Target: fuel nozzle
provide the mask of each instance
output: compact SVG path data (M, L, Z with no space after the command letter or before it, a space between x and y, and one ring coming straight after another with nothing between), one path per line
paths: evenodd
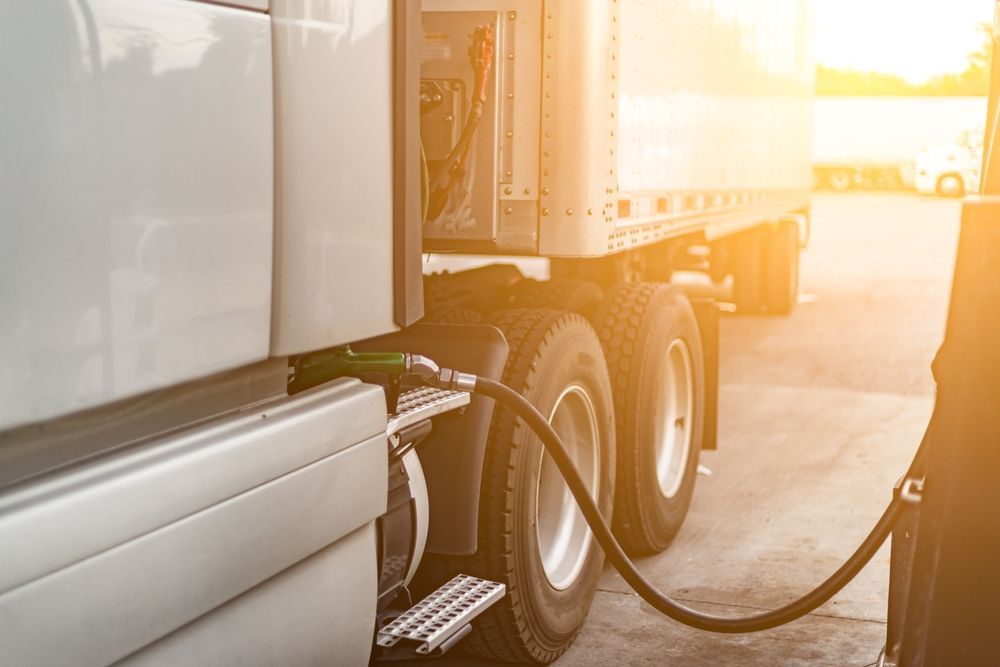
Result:
M355 352L347 345L299 357L293 364L289 392L294 393L343 377L362 377L376 373L386 378L388 411L395 412L403 378L409 376L418 378L426 384L437 388L470 391L475 387L475 376L446 369L441 369L436 362L422 355L398 352Z
M379 372L391 376L401 376L407 373L407 355L403 353L369 352L355 352L348 346L343 346L302 356L294 361L292 383L300 390L316 386L340 377L355 377L366 373Z
M408 373L408 354L396 352L355 352L348 346L341 346L298 357L293 364L288 388L290 393L295 393L344 377L357 377L371 380L374 373L386 387L386 396L389 413L395 412L400 391L401 377Z

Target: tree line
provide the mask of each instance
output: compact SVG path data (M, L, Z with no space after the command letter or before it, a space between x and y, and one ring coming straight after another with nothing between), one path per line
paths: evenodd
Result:
M822 96L984 96L988 94L990 79L990 69L992 46L992 28L988 25L983 25L983 41L980 48L968 55L968 65L964 71L935 76L921 83L912 83L897 75L872 71L844 70L818 65L816 71L816 94Z

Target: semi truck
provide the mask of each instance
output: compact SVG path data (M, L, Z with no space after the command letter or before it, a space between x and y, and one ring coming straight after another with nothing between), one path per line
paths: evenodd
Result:
M814 183L817 187L841 192L851 189L911 189L953 196L962 192L975 190L972 177L962 174L971 168L954 163L947 167L941 153L955 152L944 147L955 144L960 131L968 136L981 135L982 120L986 113L986 99L982 97L823 96L815 98L814 121ZM928 184L929 173L936 178Z
M983 132L979 130L965 130L958 135L953 143L932 146L920 151L916 157L914 185L917 193L952 197L959 197L978 192L980 183L980 172L983 155Z
M604 559L551 460L515 415L481 396L424 386L412 372L427 360L505 382L546 414L601 509L631 554L652 554L667 548L684 520L694 489L700 449L715 446L717 308L670 283L673 272L696 270L730 286L739 312L783 315L796 304L799 253L809 216L812 66L809 3L615 0L227 0L85 0L45 3L17 0L0 5L0 82L5 90L0 141L0 249L0 645L9 664L350 664L446 651L457 643L486 658L551 663L569 646L586 618ZM423 275L426 254L472 257L471 269ZM524 277L513 257L536 257L548 264L547 280Z

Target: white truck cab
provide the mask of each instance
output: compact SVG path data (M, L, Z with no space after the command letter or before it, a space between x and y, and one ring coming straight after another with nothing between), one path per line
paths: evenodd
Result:
M978 191L983 150L983 131L968 130L962 133L954 143L934 146L921 150L917 155L915 169L915 187L918 193L954 197L959 197Z

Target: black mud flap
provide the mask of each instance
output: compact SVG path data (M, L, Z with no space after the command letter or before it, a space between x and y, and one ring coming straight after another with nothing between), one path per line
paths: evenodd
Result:
M712 299L690 299L700 332L703 353L705 385L705 396L702 450L717 450L719 370L719 329L720 313L717 303Z
M461 414L450 413L434 418L432 432L419 446L418 453L426 480L431 511L425 552L453 556L472 555L477 549L479 502L482 470L489 428L493 410L493 400L480 396L473 396L469 405ZM506 340L497 328L486 325L425 324L421 323L398 333L351 345L355 351L395 351L422 354L434 360L441 366L500 380L509 352Z

